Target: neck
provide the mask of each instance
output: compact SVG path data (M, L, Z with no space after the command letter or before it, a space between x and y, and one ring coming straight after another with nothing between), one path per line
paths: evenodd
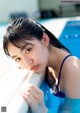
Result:
M51 67L55 72L57 76L60 68L61 63L65 56L67 56L69 53L61 49L57 48L53 46L51 46L51 48L49 52L50 52L49 60L48 65L48 67Z

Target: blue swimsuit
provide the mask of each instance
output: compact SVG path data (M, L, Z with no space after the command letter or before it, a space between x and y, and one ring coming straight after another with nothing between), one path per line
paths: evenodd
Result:
M58 81L57 85L50 85L48 78L48 68L46 68L46 75L45 79L49 85L51 87L54 94L56 96L64 98L65 96L65 94L59 90L59 85L61 74L62 67L66 59L72 55L67 55L63 60L61 64L59 72Z

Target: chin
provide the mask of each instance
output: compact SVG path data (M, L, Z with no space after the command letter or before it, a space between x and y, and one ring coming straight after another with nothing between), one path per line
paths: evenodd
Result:
M37 74L41 74L43 72L39 71L32 71Z
M39 74L43 72L40 71L34 71L32 72Z
M37 71L34 73L41 74L45 75L45 70L39 70L41 71Z

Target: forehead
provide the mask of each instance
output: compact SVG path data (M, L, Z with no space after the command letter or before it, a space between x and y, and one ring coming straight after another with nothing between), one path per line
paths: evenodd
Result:
M24 49L26 48L24 47L33 46L38 46L40 42L39 40L35 39L33 40L27 40L26 42L18 43L17 42L17 47L11 43L8 44L8 50L10 55L16 53L17 51L17 53L23 50Z
M16 41L11 42L13 43L9 42L8 44L8 48L10 44L10 46L16 46L18 48L23 48L23 46L25 46L26 44L26 46L30 44L35 44L39 42L41 42L37 39L34 38L29 40L23 39Z
M13 55L20 52L20 48L18 48L12 44L10 42L8 45L8 50L11 57Z

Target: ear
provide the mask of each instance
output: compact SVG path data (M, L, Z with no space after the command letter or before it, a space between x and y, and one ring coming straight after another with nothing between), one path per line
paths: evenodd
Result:
M43 33L42 43L47 47L49 44L49 40L50 42L49 36L45 33Z

